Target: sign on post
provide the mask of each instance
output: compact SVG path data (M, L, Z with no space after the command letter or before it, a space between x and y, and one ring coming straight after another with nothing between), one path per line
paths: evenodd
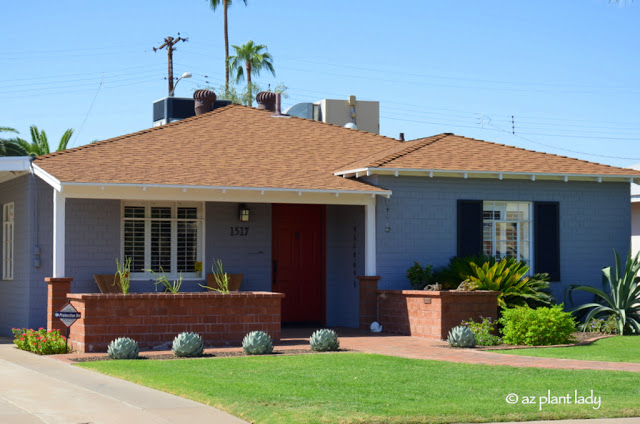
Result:
M81 318L81 313L76 310L69 302L59 311L54 313L54 317L61 320L65 326L70 327L76 320Z

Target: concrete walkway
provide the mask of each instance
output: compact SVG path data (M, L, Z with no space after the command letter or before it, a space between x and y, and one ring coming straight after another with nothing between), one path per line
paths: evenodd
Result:
M0 423L20 424L24 423L71 424L127 423L146 424L195 422L199 423L238 424L247 422L219 410L202 404L145 387L76 367L49 357L44 357L18 350L6 338L0 341Z

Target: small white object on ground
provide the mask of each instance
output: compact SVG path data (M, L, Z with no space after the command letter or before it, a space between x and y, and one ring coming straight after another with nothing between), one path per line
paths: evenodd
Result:
M370 326L370 331L375 333L379 333L382 332L382 328L381 324L376 321L374 321Z

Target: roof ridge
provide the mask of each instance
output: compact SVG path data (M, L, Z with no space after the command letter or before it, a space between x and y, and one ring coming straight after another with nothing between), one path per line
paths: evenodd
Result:
M542 151L532 150L524 148L502 143L498 143L490 141L475 138L471 137L463 136L452 133L443 133L449 136L452 136L468 140L500 146L514 149L536 154L547 155L565 159L571 159L571 160L592 165L604 166L612 169L619 170L624 170L629 168L614 166L610 165L577 158L570 156L561 155Z
M166 124L137 131L133 133L123 135L96 142L83 145L77 147L54 152L45 155L37 156L34 160L39 160L46 159L51 157L60 156L70 153L90 148L102 146L146 133L160 131L168 128L173 127L202 118L227 111L239 106L245 107L244 105L232 104L220 107L206 113L200 115L196 115L176 121L171 122Z
M427 138L414 140L420 142L411 145L400 151L389 155L377 161L366 166L369 167L379 167L385 164L401 157L409 154L426 146L434 143L441 140L446 137L450 135L450 133L442 133Z

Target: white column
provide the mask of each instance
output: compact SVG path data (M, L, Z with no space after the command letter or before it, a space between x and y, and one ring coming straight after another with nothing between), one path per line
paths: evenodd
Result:
M54 189L53 202L53 278L63 278L65 273L65 197L63 193Z
M377 276L376 257L376 198L370 198L365 207L365 276Z

